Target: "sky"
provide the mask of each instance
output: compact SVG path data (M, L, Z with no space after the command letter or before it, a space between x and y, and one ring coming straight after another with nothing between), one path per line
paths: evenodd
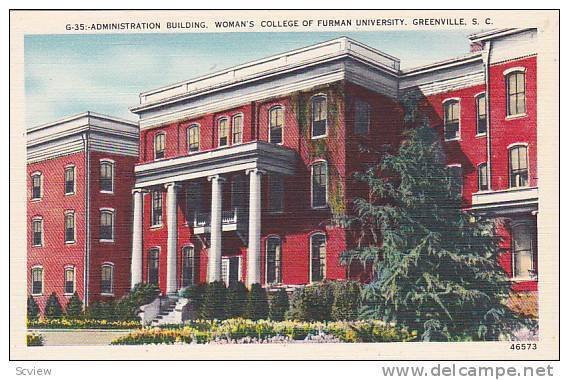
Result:
M129 108L139 103L138 93L224 69L254 60L343 36L347 36L400 59L403 69L422 65L466 54L469 50L468 35L479 30L461 30L460 32L444 31L351 32L333 33L304 32L286 33L211 33L68 35L26 35L25 40L25 63L26 123L27 128L86 111L91 111L136 121L136 116L130 112Z

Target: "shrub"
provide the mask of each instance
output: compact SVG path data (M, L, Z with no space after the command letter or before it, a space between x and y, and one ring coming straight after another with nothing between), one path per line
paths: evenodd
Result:
M288 295L285 289L281 287L271 299L270 305L269 318L274 321L280 321L284 320L285 314L288 310L290 306L289 301Z
M140 283L134 286L130 291L130 292L117 301L114 306L113 319L125 321L138 319L138 314L140 307L151 302L159 295L160 291L156 285Z
M65 313L66 317L73 319L77 319L83 316L83 306L82 302L77 293L76 291L69 300L66 306L66 311Z
M296 290L293 294L291 301L291 307L289 311L286 315L287 319L306 321L326 321L331 320L331 312L333 300L333 292L331 284L328 282L321 282L323 283L308 286Z
M40 310L39 306L33 296L29 295L27 301L27 319L30 321L36 320L38 319L40 314Z
M225 318L231 318L244 317L246 311L248 299L248 290L245 285L241 282L237 282L232 284L231 284L227 290L227 298L225 312Z
M204 302L205 294L207 287L207 283L199 283L186 288L181 292L181 297L188 298L191 305L191 315L195 318L202 316L202 311Z
M95 301L88 307L86 313L87 317L91 319L112 321L116 319L115 306L115 301Z
M269 311L269 307L267 295L266 290L258 283L254 283L251 287L248 297L246 316L252 320L267 319Z
M46 304L44 313L46 318L60 318L63 316L63 312L62 307L54 291L49 297Z
M44 343L43 336L39 334L35 333L28 333L26 336L27 346L43 346Z
M132 329L141 327L140 321L110 321L106 320L82 319L73 319L61 318L59 319L41 319L34 321L28 321L27 327L31 329Z
M205 293L204 298L203 305L201 309L201 314L202 318L207 319L224 319L225 317L226 289L224 281L216 281L208 284Z
M333 284L333 302L331 310L331 318L336 321L349 320L356 320L358 317L359 309L361 305L361 286L359 282L353 281L335 281Z

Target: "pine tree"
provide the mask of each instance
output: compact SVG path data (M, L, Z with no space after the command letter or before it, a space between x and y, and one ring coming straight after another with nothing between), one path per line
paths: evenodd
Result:
M498 239L495 224L492 220L461 209L460 187L448 168L439 135L424 122L422 126L407 129L397 154L383 153L376 164L372 165L364 172L355 175L369 186L368 198L356 198L353 202L354 214L347 222L359 234L357 247L344 253L343 258L345 264L355 260L371 265L373 280L362 289L365 305L362 317L381 318L417 331L422 340L493 340L519 326L521 320L504 306L504 302L509 292L509 283L503 270L498 263Z
M226 306L225 310L226 318L231 318L244 317L246 309L248 297L248 291L246 287L241 281L230 284L227 290L227 297Z
M270 304L269 319L276 321L281 321L285 319L285 314L289 309L290 306L287 292L284 288L280 288L274 295L271 300Z
M215 281L208 284L205 292L203 305L201 311L202 318L207 319L225 319L226 290L225 283L222 281Z
M83 313L83 304L76 291L72 296L69 300L66 306L66 317L70 318L75 319L82 317Z
M45 309L44 313L46 318L58 318L62 317L63 313L62 307L54 291L49 297L46 303Z
M248 297L247 310L246 315L249 319L253 320L268 319L269 309L268 299L266 291L259 283L254 283L256 284L252 284Z
M40 310L39 306L33 296L29 295L27 301L27 319L30 321L36 320L38 319L40 314Z

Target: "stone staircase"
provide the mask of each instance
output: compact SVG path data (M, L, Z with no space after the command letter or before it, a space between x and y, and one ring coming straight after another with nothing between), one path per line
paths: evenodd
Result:
M188 303L188 299L184 298L173 297L169 297L161 301L160 311L156 317L151 321L151 326L157 326L169 324L179 324L183 322L185 312L184 308Z

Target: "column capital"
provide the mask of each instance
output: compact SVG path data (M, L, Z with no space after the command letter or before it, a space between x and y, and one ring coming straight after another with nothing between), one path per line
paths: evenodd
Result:
M164 186L167 189L171 187L174 187L176 189L181 187L181 185L177 182L167 182L169 183L165 183Z
M133 195L137 193L145 194L150 192L146 189L142 188L133 188L131 191L131 192Z
M255 174L264 175L268 173L264 170L257 168L251 168L253 169L248 169L245 171L246 175L253 174Z
M226 180L227 179L219 174L214 174L216 175L211 175L207 177L207 180L211 182L211 181L215 180L218 181L222 181L222 182Z

